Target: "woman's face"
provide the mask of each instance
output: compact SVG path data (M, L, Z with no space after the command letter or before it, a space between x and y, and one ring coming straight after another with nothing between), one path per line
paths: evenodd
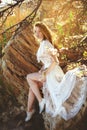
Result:
M39 39L42 40L44 39L44 37L43 33L42 33L40 28L36 26L34 29L35 36Z

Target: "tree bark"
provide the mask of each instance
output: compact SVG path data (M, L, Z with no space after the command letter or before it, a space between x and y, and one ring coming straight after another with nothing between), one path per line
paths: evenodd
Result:
M17 35L13 36L9 41L3 50L4 54L4 57L3 55L1 65L2 67L3 75L7 83L8 82L12 87L15 95L18 100L18 102L23 104L24 105L26 103L25 100L27 96L27 91L29 86L28 85L26 81L26 75L33 72L38 71L38 70L40 66L37 62L36 55L36 51L38 47L38 45L33 35L33 34L32 30L30 26L27 26L21 31L18 30Z

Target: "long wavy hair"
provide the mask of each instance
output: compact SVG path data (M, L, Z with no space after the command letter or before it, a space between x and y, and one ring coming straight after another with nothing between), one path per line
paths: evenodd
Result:
M52 37L50 32L48 28L45 24L41 22L36 22L38 23L35 23L34 27L39 27L41 31L44 36L44 40L47 39L52 45Z

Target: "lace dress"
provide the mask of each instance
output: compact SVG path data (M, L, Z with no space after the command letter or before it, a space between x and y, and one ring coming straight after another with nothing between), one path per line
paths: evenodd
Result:
M79 78L76 74L81 70L78 68L76 68L67 72L68 73L64 74L61 68L57 59L57 54L58 54L56 49L54 49L53 45L47 40L43 40L40 44L40 46L37 53L37 59L39 63L41 61L44 65L44 69L50 68L49 67L56 58L56 64L54 68L52 69L48 75L46 75L46 81L47 82L43 83L43 91L44 97L46 101L46 113L48 113L53 117L57 117L55 116L59 115L66 120L67 120L75 116L79 111L81 107L85 101L86 100L87 88L87 77ZM75 89L79 90L79 95L78 92L78 91L74 90ZM77 84L80 83L79 85ZM81 84L80 82L81 80Z

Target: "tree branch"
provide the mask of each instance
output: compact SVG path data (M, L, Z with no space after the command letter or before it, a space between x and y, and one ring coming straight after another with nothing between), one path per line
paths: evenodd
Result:
M8 28L6 30L0 33L0 35L2 34L2 35L8 31L14 28L14 31L13 32L16 30L18 30L23 24L26 23L26 20L28 23L29 24L32 23L33 20L35 18L38 9L39 8L42 2L42 0L38 0L35 9L27 16L24 19L18 23ZM24 0L20 0L15 4L11 6L10 7L2 11L2 13L5 13L5 11L7 11L7 10L12 9L13 10L13 9L16 5L18 5L20 2L23 2ZM7 17L5 18L4 22L5 22L5 20L6 20L10 13L8 13ZM17 4L17 3L19 3ZM3 24L4 24L4 23ZM15 29L16 28L16 29Z

